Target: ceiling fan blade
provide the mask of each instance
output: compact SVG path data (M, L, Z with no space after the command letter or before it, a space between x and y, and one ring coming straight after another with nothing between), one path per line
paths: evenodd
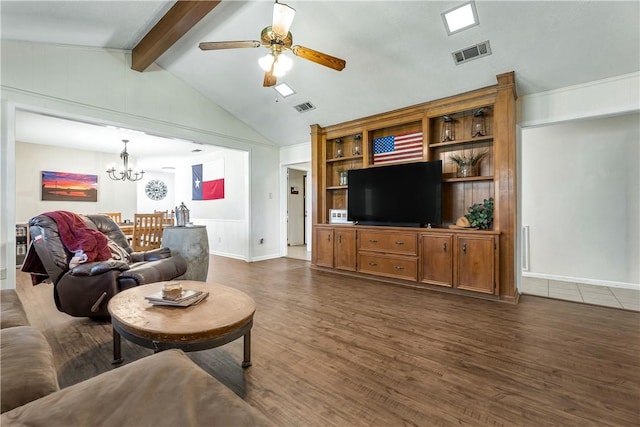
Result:
M295 55L300 57L311 61L324 66L340 71L346 67L346 61L314 50L303 46L296 45L296 46L291 47L291 49Z
M261 46L261 42L254 40L247 41L233 41L211 42L203 42L198 45L201 50L216 50L223 49L246 48L253 48Z
M277 0L274 4L273 16L272 31L283 38L287 36L295 14L295 10L286 4L278 3Z
M277 77L273 75L274 74L270 71L266 71L268 72L265 72L263 83L263 87L271 87L276 85L277 81Z

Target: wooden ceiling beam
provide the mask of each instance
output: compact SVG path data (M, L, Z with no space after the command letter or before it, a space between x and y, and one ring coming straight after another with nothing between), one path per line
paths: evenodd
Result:
M197 23L222 1L178 0L174 5L148 33L143 38L134 48L132 52L132 69L138 71L142 72L165 52Z

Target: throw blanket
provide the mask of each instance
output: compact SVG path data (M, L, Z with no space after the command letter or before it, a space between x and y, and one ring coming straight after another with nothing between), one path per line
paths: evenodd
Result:
M78 215L74 213L66 211L53 211L42 214L54 220L57 224L60 237L63 244L70 252L77 253L80 251L86 255L86 262L103 261L111 258L111 252L108 246L108 241L106 236L100 232L87 226L83 219Z

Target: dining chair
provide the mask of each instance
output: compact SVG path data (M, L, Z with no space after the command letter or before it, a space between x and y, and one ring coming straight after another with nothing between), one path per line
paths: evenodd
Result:
M163 229L163 213L136 213L134 216L134 223L132 245L131 245L134 251L144 251L157 248L160 249Z
M112 219L118 224L122 223L122 216L121 212L108 212L103 214L108 216Z
M166 226L174 226L175 224L175 217L174 212L172 209L169 213L169 210L161 211L154 210L154 213L161 213L164 215L163 218L163 225Z

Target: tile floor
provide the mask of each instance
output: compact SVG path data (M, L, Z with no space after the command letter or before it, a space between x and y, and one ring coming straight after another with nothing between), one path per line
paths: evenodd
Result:
M292 258L304 260L311 261L311 252L307 250L307 245L298 245L296 246L289 246L288 249L287 257Z
M640 311L640 291L636 290L593 285L536 278L523 276L521 283L520 293L527 294L598 305L620 308L637 311Z

